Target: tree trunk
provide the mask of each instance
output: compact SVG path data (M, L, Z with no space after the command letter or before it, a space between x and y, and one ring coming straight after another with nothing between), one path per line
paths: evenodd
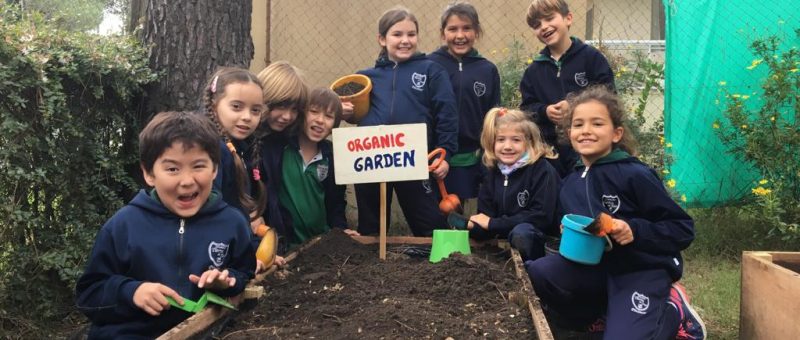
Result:
M147 17L143 30L143 42L149 46L150 67L163 74L158 82L148 89L147 110L144 119L157 112L168 110L194 110L200 108L202 90L208 78L218 66L237 66L248 68L254 52L251 36L251 22L252 0L205 1L187 0L147 0Z

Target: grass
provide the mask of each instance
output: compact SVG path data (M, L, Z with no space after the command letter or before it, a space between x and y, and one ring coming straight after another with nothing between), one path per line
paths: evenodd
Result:
M707 328L707 331L711 338L718 339L737 339L739 326L740 276L741 278L739 262L719 257L701 256L685 260L686 269L682 281L689 293L692 305L701 316Z

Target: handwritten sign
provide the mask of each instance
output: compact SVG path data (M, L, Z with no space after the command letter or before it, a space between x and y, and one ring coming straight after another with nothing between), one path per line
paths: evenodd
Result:
M332 134L336 184L372 183L428 179L427 162L427 130L425 124L418 124L392 125L340 128L333 129Z

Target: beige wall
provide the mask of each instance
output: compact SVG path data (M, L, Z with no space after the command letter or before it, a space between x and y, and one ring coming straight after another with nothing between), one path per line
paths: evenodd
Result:
M376 0L253 0L253 37L256 53L251 68L256 73L266 65L265 57L271 60L288 60L305 71L307 79L312 86L326 86L339 77L373 65L379 50L377 39L377 20L384 11L394 6L395 2ZM485 36L475 45L483 55L496 63L508 55L508 45L515 40L523 42L526 52L532 54L543 47L535 38L524 20L529 1L492 0L471 0L479 13ZM568 3L574 16L571 34L583 39L586 32L587 5L595 4L594 33L596 38L602 17L603 39L650 39L650 0L573 0ZM438 48L440 41L439 29L441 12L449 1L407 0L401 2L416 15L420 25L419 50L428 53ZM270 27L266 25L268 3L271 14Z

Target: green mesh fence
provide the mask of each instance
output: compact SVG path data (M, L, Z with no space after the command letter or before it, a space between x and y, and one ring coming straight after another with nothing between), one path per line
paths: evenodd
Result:
M665 145L673 157L668 184L681 194L689 206L710 206L734 200L748 193L760 176L752 168L731 156L714 131L717 127L714 122L722 117L724 98L719 89L724 85L730 93L746 95L752 98L750 104L758 104L760 79L766 75L765 68L748 68L755 58L749 46L754 39L770 35L786 37L790 44L798 44L793 31L798 25L798 8L800 1L774 1L752 0L723 1L713 0L663 0L666 10L665 131Z

